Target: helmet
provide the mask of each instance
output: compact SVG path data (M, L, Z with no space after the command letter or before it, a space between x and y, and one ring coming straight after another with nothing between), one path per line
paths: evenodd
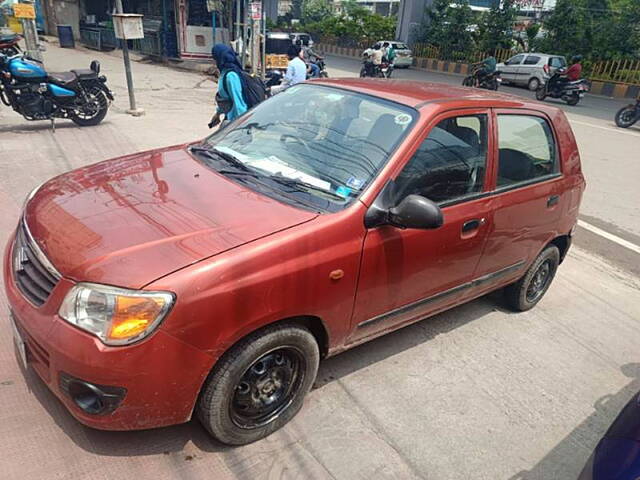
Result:
M573 56L572 59L571 59L573 63L577 63L581 61L582 61L583 58L582 55L577 55Z

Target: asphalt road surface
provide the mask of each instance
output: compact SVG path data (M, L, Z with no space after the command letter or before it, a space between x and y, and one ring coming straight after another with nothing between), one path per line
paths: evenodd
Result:
M162 429L137 432L102 432L80 426L65 410L31 370L21 371L16 360L5 298L0 295L0 478L7 479L281 479L457 479L570 480L577 476L594 446L623 405L640 389L639 341L640 337L640 279L634 271L640 258L632 249L640 232L637 191L640 129L621 132L612 127L613 113L621 103L592 97L569 112L581 148L588 185L582 219L602 231L583 230L545 298L534 310L521 314L509 313L496 293L401 330L323 362L316 384L299 415L284 429L265 440L240 448L228 448L211 441L197 422ZM126 116L127 99L122 62L117 56L79 50L63 50L51 45L44 57L51 71L87 67L92 58L99 58L117 98L103 125L85 129L61 120L54 134L46 122L28 123L12 111L0 106L0 244L4 245L17 221L25 195L40 182L65 171L119 155L203 138L212 112L215 84L205 76L145 63L133 64L138 103L148 112L143 118ZM460 78L408 70L396 72L397 76L459 84ZM331 76L346 75L359 69L356 61L332 58L328 60ZM522 89L507 89L521 95L531 95Z

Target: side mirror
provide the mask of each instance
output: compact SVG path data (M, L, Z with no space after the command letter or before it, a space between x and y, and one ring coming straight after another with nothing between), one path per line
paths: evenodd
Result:
M388 215L389 224L402 228L425 229L434 229L443 225L443 217L441 209L432 201L424 197L417 195L407 195L397 206L390 209Z

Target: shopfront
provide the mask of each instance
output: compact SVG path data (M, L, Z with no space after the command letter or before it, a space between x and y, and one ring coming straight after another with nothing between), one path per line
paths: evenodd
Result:
M220 7L222 3L209 0L177 0L177 15L179 45L180 49L179 53L181 58L189 59L210 58L213 45L220 42L225 43L229 41L229 30L223 27L224 15Z

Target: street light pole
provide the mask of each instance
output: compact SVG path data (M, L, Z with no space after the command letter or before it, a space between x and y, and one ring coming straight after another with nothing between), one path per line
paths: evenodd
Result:
M128 42L126 39L122 39L122 43L123 55L125 70L128 92L129 95L130 109L126 112L134 116L140 116L144 114L144 110L136 108L136 103L133 83L130 60L128 46ZM116 9L118 14L124 14L122 0L116 0Z

